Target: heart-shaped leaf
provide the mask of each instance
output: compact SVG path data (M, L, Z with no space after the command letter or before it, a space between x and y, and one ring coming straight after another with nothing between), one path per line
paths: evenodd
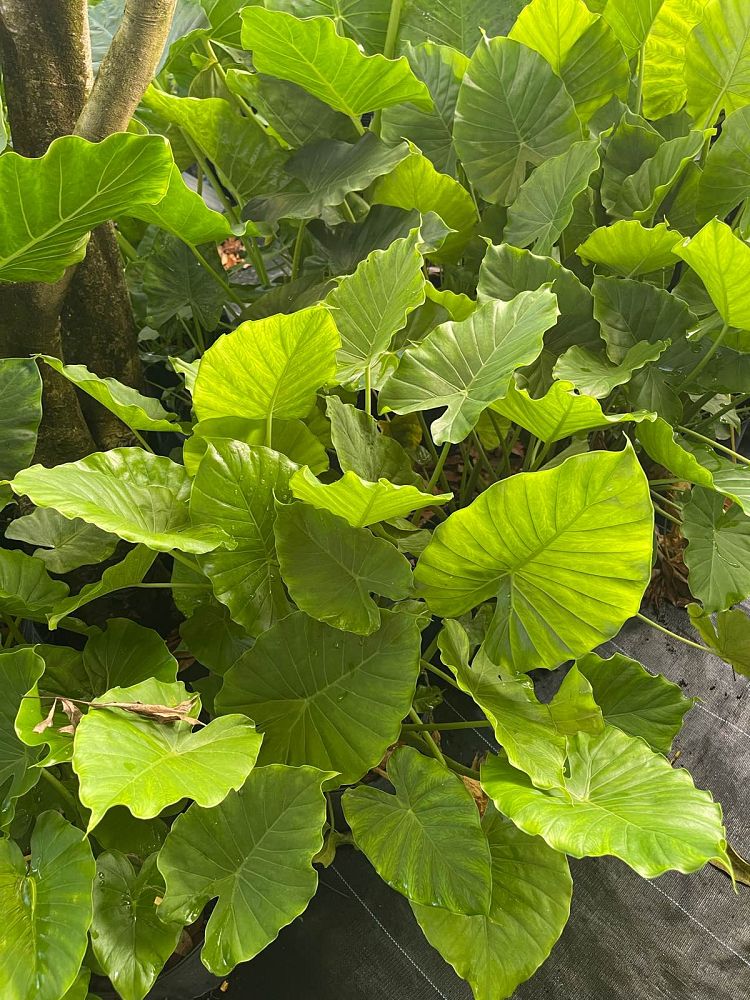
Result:
M652 121L677 112L683 107L687 94L685 75L686 47L693 28L700 22L708 0L664 0L655 18L646 41L645 51L643 91L643 114Z
M655 18L664 0L609 0L604 6L603 15L613 29L620 40L629 59L633 57L645 42Z
M97 877L94 883L91 935L94 954L101 967L123 1000L143 1000L177 945L183 926L181 919L165 923L157 915L156 900L164 895L164 881L156 866L157 855L153 854L147 858L138 872L124 854L114 851L101 854L96 860Z
M531 363L541 352L544 333L555 324L559 312L555 296L546 286L534 292L522 292L510 302L490 301L481 306L464 321L446 323L436 328L420 345L405 352L396 371L384 384L379 401L381 410L408 413L446 406L447 412L432 424L432 437L437 444L463 441L473 428L485 408L506 393L514 371L519 367Z
M670 229L663 223L651 228L646 227L636 220L620 220L609 226L596 229L578 248L576 252L584 262L602 265L615 274L625 277L634 277L651 273L663 268L674 267L678 260L677 247L683 239L679 233Z
M412 468L408 454L398 441L381 432L375 419L353 405L343 403L336 395L330 395L326 401L326 413L330 421L332 442L342 471L351 471L366 481L375 482L383 478L396 485L420 485L422 481Z
M239 417L219 417L200 421L194 425L192 434L183 445L183 460L188 473L194 477L197 473L199 465L210 445L221 448L227 447L231 441L239 441L251 446L263 446L266 440L267 425L265 420L250 420ZM329 466L329 461L324 445L301 420L274 420L272 430L274 450L285 456L295 465L307 465L316 473L325 472Z
M459 93L455 114L454 139L457 152L469 180L487 201L507 205L514 201L528 169L564 152L572 143L582 138L581 126L572 100L560 79L542 56L513 39L502 37L491 38L483 37L474 52Z
M429 109L431 101L427 87L414 76L406 59L390 60L379 54L366 57L353 40L337 34L333 21L325 17L297 18L285 12L250 6L243 10L242 45L252 52L254 66L257 71L295 83L333 108L357 119L364 113L406 102Z
M591 685L596 702L601 708L605 722L632 736L644 739L653 750L665 754L669 753L674 739L681 729L685 714L693 707L694 700L684 696L679 686L669 681L660 674L652 674L637 661L618 653L604 660L593 652L578 660L575 665Z
M708 792L696 789L686 770L674 769L662 755L653 753L641 739L632 737L609 725L601 735L578 734L569 744L568 771L563 792L534 789L528 776L514 768L502 756L491 757L482 767L482 786L499 809L527 834L542 836L551 847L575 857L612 855L619 858L644 877L653 878L671 869L690 874L712 861L729 868L721 810Z
M89 565L104 561L114 552L118 540L115 536L79 519L69 520L52 508L38 508L30 514L15 519L6 530L5 537L25 542L30 545L40 546L33 553L34 558L41 559L52 573L63 574L84 565Z
M725 324L743 330L750 330L750 247L734 233L726 223L713 219L691 239L676 247L675 251L700 277Z
M686 45L685 76L687 87L687 108L693 119L701 127L713 125L722 110L728 114L750 103L750 85L747 80L750 69L750 10L743 0L710 0L703 12L703 16L691 32Z
M85 645L82 656L83 666L89 681L89 690L92 695L102 695L111 689L129 687L152 678L165 683L175 683L179 664L159 634L128 619L113 618L108 621L104 630L91 636Z
M628 413L605 414L599 402L590 395L576 393L573 382L559 381L553 383L546 395L540 398L533 398L526 389L518 388L512 383L508 395L492 405L492 409L528 430L544 442L554 442L578 433L631 421L636 422L655 419L655 414L644 411Z
M683 534L688 544L684 556L689 573L689 586L694 596L701 601L706 612L722 611L745 600L750 594L750 518L736 505L725 511L725 499L721 494L696 487L691 492L690 499L683 509Z
M205 352L200 365L193 395L194 406L199 419L232 416L252 419L295 418L306 417L314 404L316 391L334 376L340 340L336 326L325 306L317 305L288 315L280 314L242 324L231 333L221 337Z
M630 446L620 453L598 452L575 456L548 471L515 476L490 487L469 506L451 515L434 533L415 570L415 582L434 614L455 618L496 595L497 608L485 641L487 655L495 664L515 670L557 666L566 659L583 654L616 634L627 619L637 613L651 574L653 515L646 479Z
M42 381L36 362L30 359L2 358L0 364L0 479L10 479L19 471L29 465L33 458L37 439L37 433L42 414Z
M409 713L419 668L419 631L412 616L381 610L381 628L367 637L342 632L296 611L259 636L255 646L228 671L215 705L220 712L239 711L252 718L264 735L260 763L280 762L296 766L307 763L339 773L338 784L352 784L381 760L387 748L397 739L403 718Z
M530 977L546 958L562 932L569 915L572 891L572 883L566 858L546 845L541 838L530 838L497 812L490 804L483 818L482 827L491 855L491 899L486 915L466 916L435 907L411 903L414 914L429 942L470 986L476 1000L502 1000L513 995L518 985Z
M653 156L641 163L636 171L623 179L614 203L609 210L615 218L632 219L644 222L652 222L657 210L667 195L680 179L688 165L692 163L704 144L705 136L702 131L692 131L684 136L679 136L660 145Z
M422 256L417 247L420 231L414 230L406 239L396 240L385 250L375 250L359 265L353 274L343 277L326 299L341 336L341 347L337 355L337 377L342 383L357 381L366 373L370 384L378 384L372 380L373 368L376 375L378 362L390 347L395 334L405 326L409 315L425 299Z
M429 506L444 504L452 499L452 494L427 494L410 485L396 485L382 478L376 482L369 482L362 479L354 472L346 472L342 478L331 484L323 484L305 467L292 474L290 487L294 497L305 501L315 507L326 510L343 518L354 527L363 527L405 516L413 511Z
M175 820L157 862L166 882L166 894L158 912L162 919L193 923L210 899L219 897L206 926L202 960L215 975L224 976L241 961L249 961L276 938L280 930L303 912L317 887L317 874L311 862L322 846L326 806L320 785L329 775L311 767L289 767L274 765L255 769L239 791L231 793L213 809L192 806Z
M200 567L211 582L216 598L228 607L232 618L253 634L261 632L290 610L279 571L273 532L275 519L274 498L284 501L289 499L289 479L295 467L289 460L269 448L249 446L239 441L218 442L211 444L196 473L190 503L194 523L217 526L236 541L236 549L209 554L199 558Z
M383 880L414 903L439 907L461 914L480 914L489 910L491 887L490 852L480 824L480 816L473 799L461 779L437 762L408 747L398 747L388 759L388 774L396 795L362 785L344 792L342 805L356 842Z
M380 610L369 594L374 593L397 600L407 597L412 589L411 569L407 559L388 541L376 537L366 528L353 528L343 519L325 510L301 503L278 505L274 531L281 574L292 598L298 607L312 617L346 631L368 636L380 626Z
M712 145L708 153L700 180L698 199L698 220L705 223L714 217L724 218L750 194L750 107L745 107L728 116L722 124L721 134Z
M0 210L0 281L53 282L59 279L68 267L81 261L85 255L90 229L140 204L156 204L165 196L170 181L173 162L168 144L162 137L117 133L96 144L77 136L65 135L53 141L44 155L37 158L24 157L14 152L5 152L0 163L0 187L5 193Z
M470 56L485 30L489 36L505 33L510 27L515 16L523 5L524 0L506 0L501 5L491 0L455 0L448 6L441 4L436 7L430 0L407 0L402 13L399 37L412 43L435 42L454 48Z
M605 398L618 386L629 382L633 372L658 359L669 346L667 342L659 340L652 343L640 340L627 350L619 364L614 365L603 356L585 348L573 346L566 351L554 365L553 374L555 378L572 382L579 390L596 398Z
M236 715L219 718L196 730L189 721L162 722L123 708L91 707L79 724L75 734L73 764L80 786L80 801L91 811L89 830L93 829L109 809L116 805L125 805L136 818L149 819L155 817L166 807L184 798L190 798L205 806L217 805L232 788L239 788L255 764L262 738L247 719ZM97 706L112 702L177 707L191 701L183 684L148 680L126 688L114 688L95 701ZM197 718L200 702L193 701L189 714Z
M31 856L28 864L17 844L7 838L0 840L0 904L5 915L5 928L0 941L0 964L4 970L3 983L4 1000L59 1000L75 982L88 944L88 931L92 917L92 885L95 873L95 865L88 839L57 812L47 811L38 817L31 839Z
M56 605L68 596L68 586L63 581L53 580L49 575L43 560L29 556L19 550L0 549L0 607L5 614L27 618L33 621L44 622Z
M135 544L141 544L156 551L177 550L194 553L207 552L230 540L212 526L193 526L190 521L187 499L190 489L190 480L184 468L165 457L157 456L139 448L119 448L89 456L79 461L56 466L50 469L35 465L17 475L11 484L17 495L27 495L38 507L51 507L69 518L80 518Z
M210 252L202 258L205 263L196 258L190 248L180 240L165 234L159 234L154 241L152 250L142 263L143 290L147 301L147 321L152 328L159 328L174 318L187 320L189 314L202 330L211 331L216 329L223 311L226 294L219 282L224 280L221 276L221 266L218 254ZM180 430L179 425L167 429Z

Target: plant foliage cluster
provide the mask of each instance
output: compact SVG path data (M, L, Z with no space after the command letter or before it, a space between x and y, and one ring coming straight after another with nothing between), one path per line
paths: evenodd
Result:
M3 1000L84 999L91 974L108 977L123 1000L142 1000L190 924L207 914L202 962L219 977L255 956L305 909L338 845L354 842L386 883L406 897L425 936L482 1000L506 998L545 961L567 921L573 887L566 857L614 855L646 878L729 863L720 807L667 756L691 703L676 686L621 654L605 660L594 651L639 612L648 585L690 588L689 611L702 643L740 672L750 673L750 620L735 606L750 595L750 463L737 449L750 396L750 6L743 0L514 0L499 2L272 0L246 7L234 0L179 3L170 45L129 129L98 142L63 135L38 159L7 149L0 157L0 282L55 283L84 258L91 229L116 219L148 375L162 389L145 394L74 359L43 355L0 360L0 472L8 525L0 558L0 684L0 964ZM133 443L46 467L32 462L44 426L41 374L67 381L123 422ZM440 748L440 700L457 688L498 746L474 771ZM137 588L172 597L181 617L179 646L131 619L96 615ZM119 0L103 0L89 9L95 63L102 57L123 10ZM539 700L530 673L572 663L552 701ZM235 246L241 262L225 269L215 248ZM332 802L340 790L347 829L336 829Z

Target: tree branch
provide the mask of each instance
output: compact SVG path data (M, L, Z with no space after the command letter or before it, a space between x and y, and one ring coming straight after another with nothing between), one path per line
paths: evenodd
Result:
M112 133L126 130L135 110L154 75L168 36L177 0L126 0L123 19L100 66L92 91L75 126L75 133L92 141L100 141Z

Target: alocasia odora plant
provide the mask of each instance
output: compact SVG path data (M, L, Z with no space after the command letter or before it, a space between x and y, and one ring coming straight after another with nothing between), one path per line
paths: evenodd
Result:
M35 159L10 145L0 157L0 281L11 294L61 283L86 257L91 229L114 220L151 393L147 395L54 337L0 360L0 454L7 546L1 550L0 869L0 972L4 1000L74 1000L105 975L124 1000L143 1000L186 927L206 915L202 962L219 977L256 955L304 910L336 849L361 849L381 878L408 899L425 936L483 1000L505 998L543 962L566 925L573 888L566 857L615 855L647 879L715 864L731 872L720 807L667 756L691 702L676 686L623 655L603 660L595 650L640 611L655 566L683 551L697 645L750 673L750 621L737 605L750 595L750 462L739 449L750 397L750 87L750 8L743 1L539 0L433 7L419 0L381 2L348 11L305 0L270 0L264 5L180 2L169 44L130 124L95 137L60 135ZM115 422L127 446L34 463L42 409L42 374ZM497 745L475 771L445 755L434 711L447 688L471 698ZM180 637L110 612L132 587L171 595ZM96 63L117 27L123 4L105 0L88 10ZM551 702L538 699L531 672L568 666ZM335 830L331 797L340 795L347 828Z

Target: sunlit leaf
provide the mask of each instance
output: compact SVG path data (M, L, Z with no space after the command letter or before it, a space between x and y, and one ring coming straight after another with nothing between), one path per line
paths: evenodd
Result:
M634 277L651 273L661 268L672 267L678 262L677 247L683 239L678 232L669 230L666 224L662 223L652 228L647 228L635 220L620 220L612 225L595 230L576 251L585 262L602 265L615 274L625 277Z
M710 147L700 179L697 209L699 222L703 223L714 217L723 218L750 194L750 107L745 107L728 116L722 124L721 134Z
M644 44L649 34L652 25L662 5L663 0L608 0L603 10L602 15L608 22L621 42L629 59L633 57Z
M750 247L731 231L730 226L714 218L691 239L676 247L675 251L700 277L724 322L729 326L745 331L750 330ZM750 336L746 347L750 348Z
M722 110L728 114L750 103L750 7L742 0L709 0L703 11L702 18L690 34L686 47L685 74L687 85L687 108L697 125L702 128L713 125Z
M664 0L656 16L646 41L643 92L643 105L645 117L654 120L678 111L685 103L687 92L685 76L686 46L692 30L701 20L708 0Z
M710 615L696 604L690 604L687 609L692 623L704 641L715 654L731 665L732 669L745 676L750 676L750 618L740 609L725 610L717 613L715 625Z
M603 356L581 347L571 347L559 359L554 366L553 373L556 378L570 381L580 390L596 398L605 398L618 386L629 381L633 372L658 359L669 346L665 341L656 341L652 343L640 340L627 350L618 364L612 364Z
M231 441L238 441L253 446L264 446L267 438L267 425L265 420L229 416L209 418L194 424L192 435L183 444L183 461L190 476L196 476L200 462L211 444L215 447L223 447ZM322 443L301 420L274 420L272 434L274 449L298 465L307 465L316 473L325 472L329 466L328 456Z
M34 787L40 776L39 770L32 768L39 758L39 752L30 748L19 739L15 727L16 717L27 695L34 687L44 671L44 660L30 648L3 650L0 654L0 682L4 696L0 704L0 828L6 830L13 817L16 800Z

